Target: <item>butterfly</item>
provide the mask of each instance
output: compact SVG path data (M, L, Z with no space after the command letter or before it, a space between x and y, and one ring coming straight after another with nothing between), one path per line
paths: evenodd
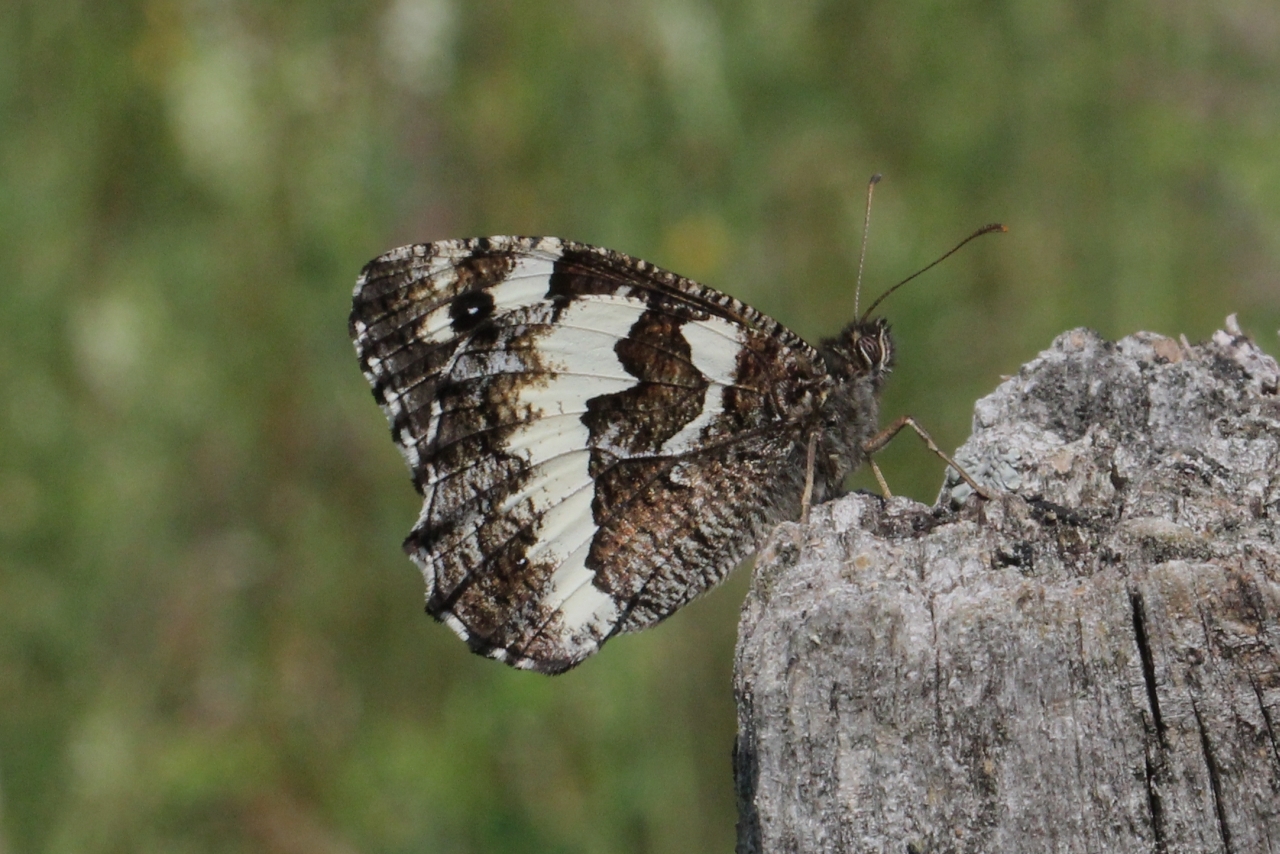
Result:
M842 481L888 439L878 429L878 396L893 363L894 345L887 322L864 315L815 348L771 318L728 295L618 252L554 238L500 236L403 246L370 261L356 283L349 328L361 364L424 503L403 548L424 574L427 611L458 634L472 650L518 668L556 674L579 664L613 636L653 625L716 584L756 549L770 527L840 493Z

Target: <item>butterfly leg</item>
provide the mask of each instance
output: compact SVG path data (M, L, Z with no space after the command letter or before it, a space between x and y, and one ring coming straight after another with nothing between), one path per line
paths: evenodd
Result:
M862 444L862 449L869 458L881 450L905 427L911 427L925 443L928 449L956 471L967 484L984 499L992 500L993 496L988 490L980 485L960 466L949 456L939 448L930 435L910 416L901 416L888 426ZM887 486L877 469L873 469L882 488L887 496L888 492Z
M802 497L802 503L801 524L808 525L809 515L814 485L816 452L818 432L810 433L807 449L805 485Z
M887 499L893 497L890 489L879 467L874 460L869 458L868 462L880 488L881 488L883 497Z

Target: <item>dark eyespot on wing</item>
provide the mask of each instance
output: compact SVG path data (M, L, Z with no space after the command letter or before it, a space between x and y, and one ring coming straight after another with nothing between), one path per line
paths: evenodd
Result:
M463 335L471 331L491 316L494 310L494 298L488 291L479 290L463 293L449 305L449 310L453 332L457 335Z

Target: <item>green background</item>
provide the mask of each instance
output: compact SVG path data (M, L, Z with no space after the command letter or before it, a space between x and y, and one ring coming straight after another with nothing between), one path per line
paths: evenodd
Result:
M415 494L355 362L345 328L351 288L364 261L400 243L493 233L552 234L618 248L731 292L813 339L849 320L866 177L881 170L865 280L871 296L990 220L1009 223L887 302L900 353L883 411L917 415L949 449L964 439L973 402L1066 329L1087 324L1114 338L1142 329L1204 339L1232 312L1272 351L1280 309L1280 8L1273 0L991 0L984 2L785 0L279 2L27 0L0 10L0 852L707 852L733 848L731 657L745 573L654 631L617 640L577 671L550 680L477 658L422 612L422 582L398 546L416 515ZM881 459L892 486L928 501L942 468L913 440L899 440Z

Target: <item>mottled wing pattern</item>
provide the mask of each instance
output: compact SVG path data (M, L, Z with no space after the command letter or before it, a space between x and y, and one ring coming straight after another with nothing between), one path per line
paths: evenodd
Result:
M404 546L427 580L427 610L453 628L474 650L519 667L557 673L583 660L613 634L649 626L715 583L754 548L765 525L797 511L803 475L803 441L831 384L817 352L776 322L732 298L619 253L551 238L494 237L401 247L370 262L357 282L350 325L361 364L423 497L422 512Z

